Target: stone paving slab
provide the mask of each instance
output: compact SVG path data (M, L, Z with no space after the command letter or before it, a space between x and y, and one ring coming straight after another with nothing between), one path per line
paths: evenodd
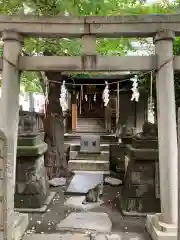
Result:
M91 240L89 239L98 240L123 240L120 235L114 234L104 235L102 234L98 235L94 235L94 236L89 234L71 233L62 233L64 234L58 233L54 234L54 233L52 234L37 234L25 235L23 238L23 240L49 240L51 237L54 240Z
M102 203L103 205L103 201L101 200L98 201L98 202L83 204L84 199L85 201L85 196L74 196L69 198L65 201L64 206L65 206L75 209L87 211L94 208L99 207Z
M77 195L84 194L82 195L87 194L88 191L93 188L99 184L103 182L103 174L81 173L83 174L80 173L76 174L75 175L71 181L66 191L65 192L66 195L70 195L79 194Z
M77 231L78 232L85 232L90 231L100 233L111 233L112 226L112 222L111 221L106 213L98 212L85 212L83 213L70 213L67 218L66 218L60 222L57 226L57 230L65 231L69 231L73 232Z
M55 233L51 234L39 234L25 235L23 239L24 240L47 240L51 239L56 240L90 240L90 236L86 236L85 234L71 233L62 234L58 233L54 234Z
M112 232L113 234L117 234L124 240L151 240L145 228L145 222L146 218L136 217L123 217L119 211L119 206L120 196L119 194L121 187L112 187L108 185L105 185L103 191L103 198L102 198L104 202L103 206L91 210L91 211L102 212L106 212L112 222L113 227ZM64 189L60 187L58 187L51 189L57 192L56 196L50 205L46 213L42 215L38 213L34 213L29 215L29 226L27 230L28 234L34 232L38 234L43 233L42 235L48 234L50 240L54 233L59 234L60 237L63 232L56 229L57 224L61 221L65 219L68 213L68 216L71 211L76 211L63 206L64 200L63 191ZM117 196L117 198L114 197ZM90 239L93 240L95 239Z
M21 239L24 240L48 240L52 238L54 240L150 240L149 238L145 238L140 234L134 233L130 233L124 234L126 233L118 234L101 234L93 236L89 234L90 235L85 234L75 233L52 233L50 234L36 234L26 235Z
M109 235L105 234L107 235L101 234L95 236L91 236L91 239L96 240L123 240L123 239L120 235L114 234L107 234Z

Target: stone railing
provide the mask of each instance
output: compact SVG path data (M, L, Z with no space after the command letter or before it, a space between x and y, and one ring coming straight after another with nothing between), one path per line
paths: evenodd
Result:
M20 126L19 130L21 133L21 125L23 128L24 124L24 116L32 116L34 117L36 122L35 127L38 130L42 132L44 131L43 121L44 117L44 114L42 113L33 112L25 111L19 111L19 126Z

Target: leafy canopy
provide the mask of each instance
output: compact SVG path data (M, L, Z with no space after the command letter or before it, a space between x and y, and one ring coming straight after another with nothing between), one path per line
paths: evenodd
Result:
M60 15L71 15L75 16L88 15L97 15L101 16L116 15L145 14L170 13L175 13L179 11L179 0L172 3L165 0L161 3L149 5L144 1L130 0L70 0L66 1L62 0L8 0L10 1L2 0L0 2L0 14L20 14L49 15L53 16ZM81 50L81 39L51 39L29 38L25 38L24 51L30 55L35 54L42 54L47 51L57 55L79 55ZM97 52L102 55L125 55L129 50L133 51L135 50L132 45L130 39L121 38L121 39L106 39L97 39ZM25 72L22 77L23 83L28 91L39 91L41 90L38 79L40 77L35 73ZM176 50L179 49L180 41L177 39ZM138 39L138 41L142 41L142 39Z

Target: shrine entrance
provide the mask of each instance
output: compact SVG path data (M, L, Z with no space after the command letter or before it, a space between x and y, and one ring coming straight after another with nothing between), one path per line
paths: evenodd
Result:
M132 80L135 75L133 74L126 74L122 73L116 74L104 72L106 73L96 74L92 75L84 73L85 76L79 76L73 77L73 87L71 76L67 80L65 77L67 90L73 98L73 102L76 106L76 114L69 117L68 122L68 129L66 129L66 133L71 133L71 122L72 120L74 130L77 134L80 132L103 133L105 134L112 133L112 134L116 132L116 126L119 120L121 125L126 124L129 130L130 129L137 126L133 125L139 122L138 115L142 122L142 115L139 110L137 116L135 116L135 109L133 109L135 105L133 101L131 101L132 89ZM105 107L104 97L104 93L106 86L106 81L108 84L108 103ZM140 110L143 111L146 107L146 102L145 98L141 96L140 101L144 103L144 107Z
M15 228L13 223L18 221L19 215L15 214L14 209L14 193L17 143L20 77L21 71L92 72L122 71L141 72L146 72L153 71L156 75L158 110L159 159L160 173L160 182L161 214L148 215L146 226L149 233L153 239L176 239L177 235L177 224L178 216L177 205L178 201L177 192L178 181L177 140L174 89L174 70L180 71L180 56L173 56L173 41L176 36L180 36L180 15L145 15L106 17L57 17L15 16L0 16L0 32L2 33L4 44L4 54L0 61L0 68L3 74L2 86L1 113L1 127L7 139L7 162L8 180L3 193L7 199L6 203L8 211L5 213L7 221L3 221L3 226L0 230L5 240L20 239L21 235L20 230L24 229L25 225L25 221L19 221L24 227ZM23 40L25 36L30 37L39 37L82 38L82 56L22 56L21 52ZM139 37L154 37L155 51L157 55L151 56L99 56L96 52L96 38L102 38L104 37L112 38L117 37L130 37L134 38ZM74 115L76 107L74 103Z
M78 117L85 117L83 118L89 117L100 118L104 118L104 109L105 111L104 105L102 99L102 91L94 86L92 85L88 86L82 86L82 91L83 91L85 95L83 99L82 97L82 103L78 98Z

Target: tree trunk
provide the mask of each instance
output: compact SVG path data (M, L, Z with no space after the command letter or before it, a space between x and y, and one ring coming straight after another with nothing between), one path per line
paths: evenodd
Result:
M48 102L46 108L46 112L44 120L45 141L48 145L48 150L46 154L45 155L45 164L47 168L48 176L50 179L54 178L63 177L67 177L71 175L71 173L68 169L68 164L65 157L64 152L64 122L63 124L64 119L62 109L59 100L61 88L61 83L62 77L60 73L48 72L47 71L46 75L49 81L49 85ZM53 79L54 82L51 82L50 79Z
M157 122L157 100L156 87L156 83L154 83L153 86L153 97L152 95L154 102L154 117L156 124Z

